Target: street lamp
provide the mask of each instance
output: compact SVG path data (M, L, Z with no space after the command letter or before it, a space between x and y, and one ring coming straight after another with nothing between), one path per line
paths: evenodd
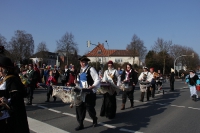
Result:
M193 55L182 55L177 57L174 61L174 74L175 72L175 64L177 59L184 56L192 56L193 59L194 57L194 53L191 54Z

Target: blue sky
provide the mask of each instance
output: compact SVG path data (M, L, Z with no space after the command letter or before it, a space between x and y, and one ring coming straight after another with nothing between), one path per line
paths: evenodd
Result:
M56 41L60 39L66 32L74 34L75 41L78 45L80 55L82 55L94 48L94 45L87 49L86 44L87 40L90 40L93 44L104 43L106 48L108 48L104 40L107 40L110 49L126 49L127 44L129 44L134 34L136 34L143 42L149 51L154 44L158 37L167 41L171 40L175 44L186 46L193 48L196 52L200 52L200 0L8 0L0 0L0 34L10 41L11 38L16 30L23 30L32 35L35 43L35 49L40 42L46 42L49 51L54 52L56 49Z

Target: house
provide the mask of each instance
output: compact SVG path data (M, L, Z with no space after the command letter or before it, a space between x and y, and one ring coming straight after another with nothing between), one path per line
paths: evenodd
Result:
M34 60L33 61L33 63L38 64L40 66L42 66L42 64L47 64L52 66L56 65L59 66L58 58L58 54L56 53L46 51L43 51L36 53L33 55L32 55L30 59Z
M87 54L86 55L91 61L92 62L101 62L99 63L104 64L110 60L112 60L114 62L122 64L126 62L129 62L131 64L135 64L139 65L139 57L133 57L133 55L131 51L127 50L116 50L106 49L104 46L104 44L100 44L100 42L94 49Z
M64 68L65 65L68 64L73 63L71 64L76 64L78 63L78 59L80 56L75 53L74 54L68 53L70 54L66 54L66 52L62 51L57 51L57 53L50 52L46 51L40 51L42 52L38 52L33 55L30 59L33 60L33 63L38 64L40 66L42 66L42 64L50 65L52 66L56 65L57 67Z

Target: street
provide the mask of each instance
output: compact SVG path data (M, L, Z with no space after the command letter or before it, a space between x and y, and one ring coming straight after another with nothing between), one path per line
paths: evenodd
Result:
M92 121L88 114L86 114L86 118L84 122L84 129L79 131L74 131L78 124L76 118L75 107L70 109L69 104L65 104L59 99L55 102L53 102L53 98L51 98L49 103L45 103L46 99L46 90L42 89L36 89L34 92L33 106L26 106L29 124L29 127L32 133L77 133L75 132L84 133L94 132L99 133L114 133L118 132L127 133L188 133L200 133L200 127L199 125L200 115L197 114L200 113L200 102L198 101L195 102L191 100L189 90L187 85L182 81L175 81L175 91L169 93L169 84L168 82L163 85L163 90L165 90L165 93L156 93L156 97L154 99L150 98L150 101L146 102L146 96L143 102L139 102L140 96L140 91L137 85L134 95L134 102L135 107L130 109L130 103L127 98L126 109L124 110L120 110L121 106L121 94L117 96L117 114L115 118L111 120L104 117L99 116L101 107L102 99L102 95L97 95L96 105L96 109L98 120L98 126L94 128L92 126Z

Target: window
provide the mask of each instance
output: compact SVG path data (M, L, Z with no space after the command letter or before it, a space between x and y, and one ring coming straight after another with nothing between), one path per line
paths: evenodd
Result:
M97 53L100 54L101 54L101 50L98 50Z
M99 60L97 61L102 62L102 59L100 58L97 59Z
M122 59L120 58L118 58L114 60L116 61L114 62L118 63L122 62Z

